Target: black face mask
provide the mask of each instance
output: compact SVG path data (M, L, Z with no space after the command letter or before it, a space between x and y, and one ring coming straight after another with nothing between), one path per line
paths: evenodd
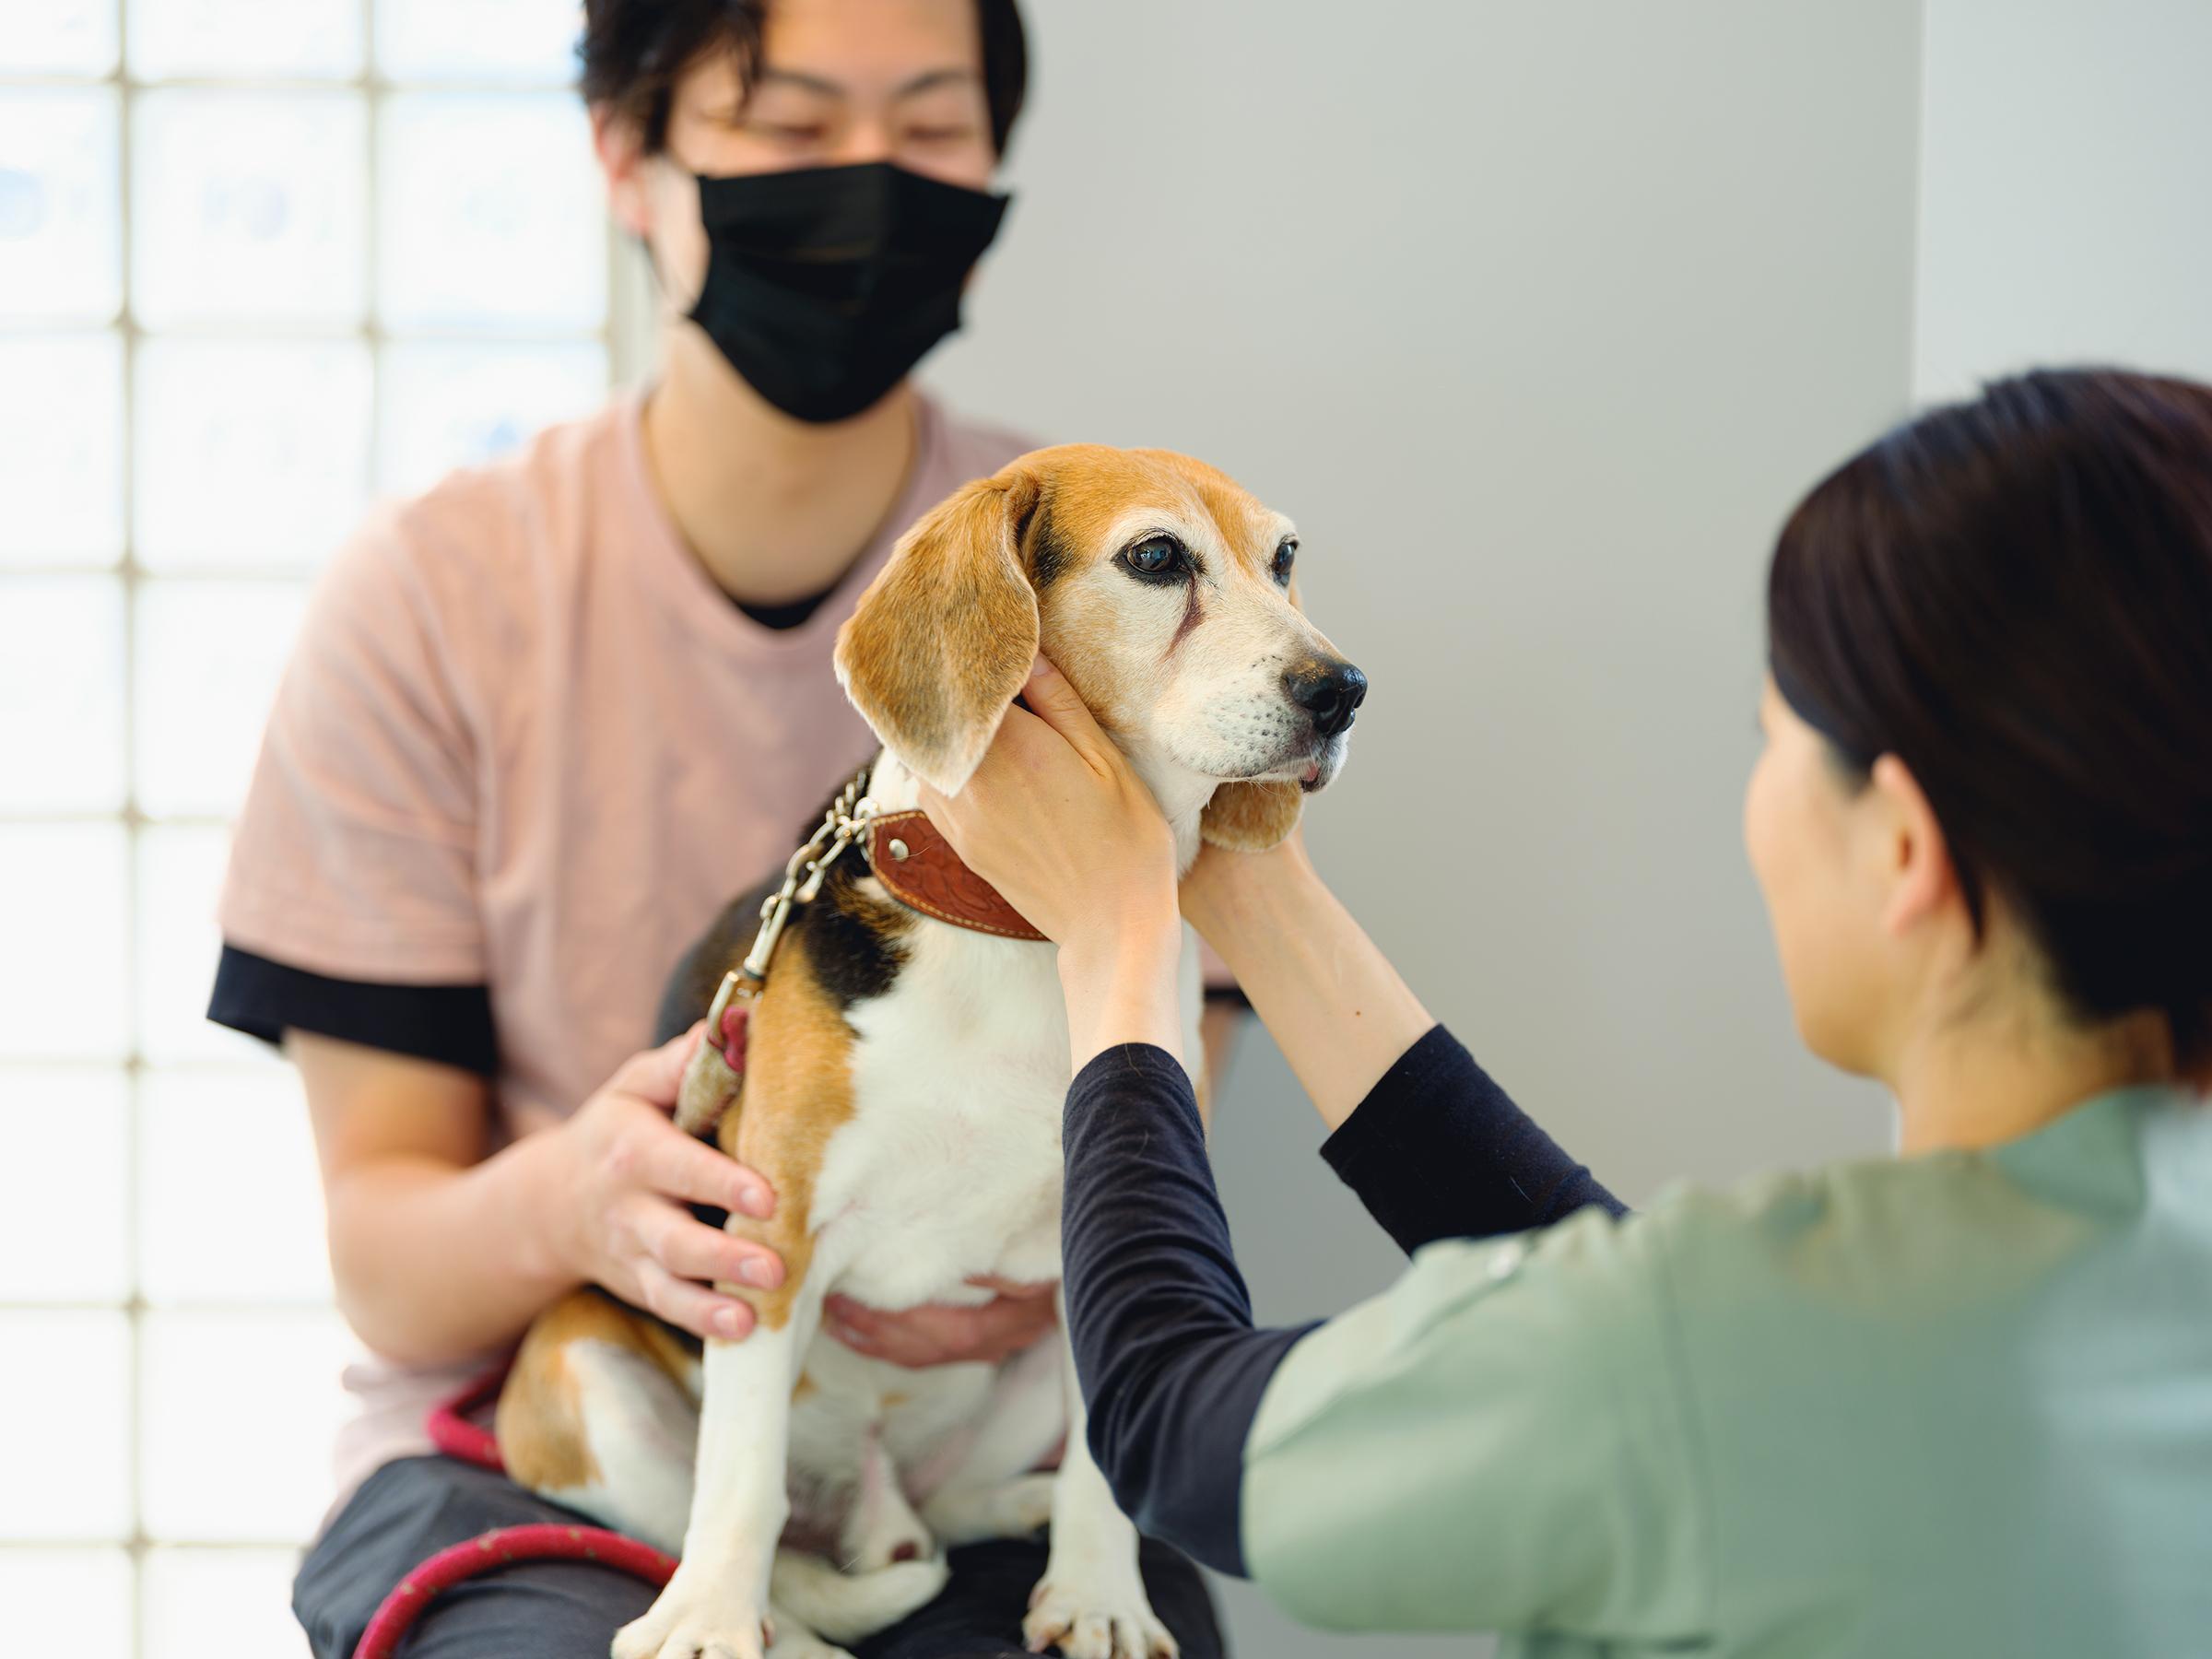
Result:
M690 313L743 378L767 401L800 420L821 423L845 419L875 405L938 342L959 326L959 302L966 277L995 235L1009 199L942 182L885 162L698 180L711 259L700 298Z

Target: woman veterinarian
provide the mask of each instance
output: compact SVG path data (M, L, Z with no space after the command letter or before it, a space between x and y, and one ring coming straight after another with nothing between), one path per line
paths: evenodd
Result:
M767 1213L766 1183L668 1122L684 1045L637 1055L672 965L724 902L787 858L802 824L876 745L833 681L833 634L910 520L952 489L1033 445L953 417L908 384L913 364L956 324L961 292L1006 205L988 190L1023 99L1027 52L1015 0L588 0L582 78L617 219L647 247L668 304L657 385L374 518L333 562L295 650L234 840L212 1018L282 1043L302 1074L318 1139L339 1305L377 1359L347 1373L360 1407L339 1449L340 1500L301 1570L294 1603L318 1656L349 1656L376 1604L426 1556L495 1525L571 1517L488 1473L428 1455L424 1414L569 1288L591 1280L702 1335L741 1335L750 1310L700 1281L778 1283L778 1260L692 1218L686 1202ZM613 1630L645 1610L651 1587L586 1565L520 1566L441 1599L408 1641L411 1659L604 1659ZM868 1645L870 1658L1007 1653L1043 1547L1013 1542L954 1554L954 1586L932 1608ZM984 1306L873 1320L853 1344L910 1364L1000 1359L1050 1329L1051 1300L1030 1289ZM1211 1611L1195 1570L1163 1548L1147 1556L1154 1602L1194 1659L1219 1651ZM838 294L878 295L856 318Z
M1066 1103L1066 1288L1098 1457L1139 1524L1224 1570L1250 1574L1297 1616L1343 1630L1505 1630L1535 1654L2175 1655L2212 1644L2212 387L2118 373L2047 373L2007 382L1885 437L1814 489L1783 530L1769 580L1771 678L1744 825L1803 1038L1817 1054L1888 1085L1901 1110L1903 1157L1670 1198L1630 1218L1531 1124L1430 1017L1317 879L1300 847L1199 859L1181 905L1230 963L1334 1132L1327 1157L1415 1262L1389 1292L1313 1329L1253 1330L1175 1040L1172 851L1157 812L1056 675L1041 669L968 790L929 806L971 864L1058 944L1078 1068Z

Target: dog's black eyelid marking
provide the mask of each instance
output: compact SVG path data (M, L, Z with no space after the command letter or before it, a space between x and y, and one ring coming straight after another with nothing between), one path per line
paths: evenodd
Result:
M1048 492L1041 497L1025 531L1029 544L1032 583L1040 593L1049 588L1066 570L1070 562L1066 547L1056 533L1053 523L1051 496Z

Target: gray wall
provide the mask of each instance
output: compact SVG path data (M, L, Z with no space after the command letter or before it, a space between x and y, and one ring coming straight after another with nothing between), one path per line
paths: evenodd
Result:
M1167 445L1208 458L1298 518L1309 609L1374 681L1346 777L1312 812L1310 835L1326 873L1438 1014L1564 1139L1626 1195L1883 1148L1890 1118L1873 1089L1827 1075L1797 1048L1737 829L1760 672L1759 584L1770 537L1796 494L1907 406L1911 362L1920 11L1913 0L1514 0L1513 4L1290 0L1031 0L1036 99L1017 147L1015 214L969 308L976 328L934 360L929 377L959 403L1056 439ZM1248 1037L1219 1116L1218 1164L1263 1317L1279 1321L1340 1307L1386 1282L1394 1256L1312 1157L1319 1128L1271 1045ZM1242 1591L1229 1597L1241 1650L1253 1659L1466 1650L1467 1642L1342 1641L1299 1632Z
M1928 0L1915 392L1921 399L1961 396L1979 380L2035 363L2112 362L2212 378L2212 103L2204 84L2212 57L2212 6L2200 0Z

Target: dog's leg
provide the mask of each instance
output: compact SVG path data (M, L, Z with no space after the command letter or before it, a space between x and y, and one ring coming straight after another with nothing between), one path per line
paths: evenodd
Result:
M930 1532L908 1502L897 1471L882 1442L879 1425L871 1425L864 1437L859 1484L841 1535L841 1564L847 1571L865 1573L901 1562L924 1559L937 1553Z
M1055 1492L1051 1545L1045 1577L1037 1587L1022 1631L1032 1652L1054 1643L1068 1659L1176 1659L1177 1643L1151 1609L1138 1570L1136 1529L1120 1511L1104 1477L1091 1459L1086 1441L1086 1411L1065 1332L1066 1321L1063 1292L1060 1347L1067 1415L1066 1446Z
M689 1502L697 1413L687 1386L690 1359L629 1309L595 1292L583 1289L560 1300L534 1322L501 1392L497 1414L497 1437L509 1475L516 1483L667 1551L678 1547Z
M694 1496L677 1571L647 1613L617 1633L613 1659L763 1659L763 1628L768 1615L771 1571L789 1510L786 1467L790 1399L803 1354L818 1324L824 1286L835 1275L819 1256L782 1309L781 1323L763 1321L741 1342L707 1342Z
M1014 1358L1001 1369L975 1438L959 1465L931 1491L922 1506L922 1519L938 1541L947 1547L993 1538L1027 1536L1052 1519L1055 1476L1033 1472L1062 1440L1067 1424L1061 1361L1055 1342L1041 1342Z
M582 1495L550 1494L604 1522L606 1525L673 1554L680 1548L691 1498L698 1418L691 1399L671 1376L639 1353L607 1344L584 1342L570 1346L569 1368L599 1480Z

